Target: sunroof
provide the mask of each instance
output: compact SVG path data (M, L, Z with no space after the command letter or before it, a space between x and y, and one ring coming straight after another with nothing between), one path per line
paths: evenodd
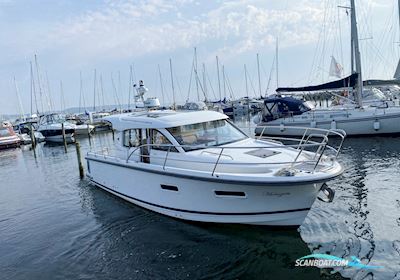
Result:
M146 116L152 118L157 118L165 116L173 115L177 113L175 112L141 112L139 113L135 113L131 116L137 117Z

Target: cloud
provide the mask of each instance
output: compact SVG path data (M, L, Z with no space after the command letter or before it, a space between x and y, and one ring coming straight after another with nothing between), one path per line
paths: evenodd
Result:
M299 0L289 9L271 8L263 1L224 1L217 6L204 7L193 1L187 0L168 1L164 0L137 1L108 1L100 8L69 19L57 25L49 34L46 39L51 42L53 48L62 48L75 56L88 58L102 56L114 59L129 57L133 58L149 54L169 52L209 42L219 45L218 50L233 55L244 52L256 50L274 44L275 38L279 35L282 47L307 44L316 40L319 31L317 27L323 20L323 8L319 1ZM227 48L223 45L228 42L231 47ZM202 6L200 14L196 12Z

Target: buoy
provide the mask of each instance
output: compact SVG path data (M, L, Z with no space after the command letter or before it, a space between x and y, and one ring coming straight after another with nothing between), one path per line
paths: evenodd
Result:
M280 131L283 132L285 130L284 125L282 122L280 125Z
M311 128L315 128L316 126L316 121L311 121L310 126Z
M331 129L336 129L337 128L336 123L336 122L334 119L331 123Z
M376 119L374 122L373 126L375 130L376 131L380 129L380 122Z

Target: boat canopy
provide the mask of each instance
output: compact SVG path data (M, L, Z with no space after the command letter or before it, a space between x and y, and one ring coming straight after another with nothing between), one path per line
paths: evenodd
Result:
M156 110L152 111L146 111L131 113L110 116L103 119L112 123L113 129L120 131L131 129L150 128L168 128L211 121L228 119L228 116L218 112L212 111L202 111L180 112L169 110Z
M357 73L353 73L353 74L349 76L342 79L322 84L313 86L297 87L281 87L276 90L276 92L304 92L317 91L321 91L333 89L339 89L344 88L355 87L357 83L358 75Z
M303 101L289 96L285 97L281 97L277 96L279 97L269 98L264 100L265 107L263 117L264 121L270 121L278 118L291 116L296 115L300 115L312 109L307 105L307 103Z

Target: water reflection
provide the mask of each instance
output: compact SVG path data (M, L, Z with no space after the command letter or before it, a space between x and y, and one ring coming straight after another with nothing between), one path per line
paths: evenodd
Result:
M35 158L33 151L26 149L0 151L0 175L4 184L0 184L0 270L4 279L77 279L232 278L248 279L261 278L283 278L303 279L340 278L339 274L356 279L400 279L400 190L398 183L400 179L400 138L376 137L372 138L347 138L341 158L347 167L344 175L330 183L336 190L336 198L331 205L316 201L299 233L294 230L274 230L257 227L188 223L163 216L137 207L79 180L75 150L74 145L69 145L67 154L62 146L38 145ZM345 258L355 255L365 263L384 266L383 270L363 270L351 268L338 268L334 270L294 267L294 260L311 252L326 253ZM83 156L87 151L113 145L112 135L107 133L80 140Z
M165 278L172 279L191 278L200 279L231 278L252 279L265 275L275 278L281 275L298 279L320 279L319 270L315 268L295 268L294 263L296 258L309 254L310 251L296 230L273 230L260 227L254 227L235 225L220 225L200 223L190 223L170 218L136 207L93 186L83 184L80 188L81 205L83 212L92 213L99 225L96 235L85 247L85 253L80 252L71 256L78 263L82 263L89 257L98 256L95 261L97 267L109 267L102 271L102 275L111 277L119 274L121 279L125 279L128 272L134 272L135 278ZM95 266L92 272L97 274Z
M399 264L393 261L393 257L399 253L393 251L394 244L398 244L398 230L393 230L393 221L391 216L395 213L395 217L399 216L400 212L398 207L393 207L395 199L400 196L396 182L399 178L398 172L400 149L398 138L390 138L376 137L374 138L347 138L343 152L342 159L347 167L344 176L330 183L336 188L336 196L333 204L327 205L317 202L301 228L301 234L303 238L309 245L312 252L327 253L348 259L352 256L356 256L365 264L384 266L384 269L374 270L367 270L351 268L338 268L334 270L340 272L343 276L358 279L393 279L400 270Z

